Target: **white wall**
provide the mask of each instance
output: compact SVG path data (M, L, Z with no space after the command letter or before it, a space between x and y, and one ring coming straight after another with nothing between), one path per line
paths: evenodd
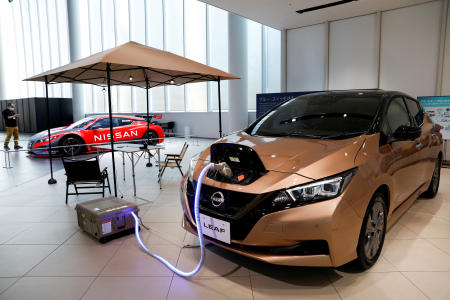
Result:
M304 27L287 31L287 91L295 91L322 90L324 87L325 71L326 45L326 28L324 23L316 25Z
M446 35L446 39L444 57L443 77L442 86L442 95L450 95L450 8L447 12L447 20Z
M322 90L324 86L327 59L326 54L328 49L328 73L329 89L372 88L378 88L399 90L410 94L415 97L427 95L450 94L450 23L447 27L442 90L436 92L440 42L443 1L437 0L423 4L387 11L381 13L381 37L378 37L378 29L377 14L368 15L330 22L329 44L326 40L327 36L326 24L320 24L287 31L287 91L297 91L317 89Z
M377 88L377 84L377 35L377 14L371 14L363 16L336 21L330 23L329 63L329 89Z
M415 97L435 94L437 74L437 67L439 52L439 46L441 22L441 1L435 1L430 3L389 11L383 13L382 18L381 52L380 69L380 87L384 89L390 89L403 91L410 94Z

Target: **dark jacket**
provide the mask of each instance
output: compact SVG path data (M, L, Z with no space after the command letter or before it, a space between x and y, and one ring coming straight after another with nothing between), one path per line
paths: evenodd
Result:
M16 113L7 108L2 113L5 122L5 126L8 127L16 127L17 125L17 120L14 118L7 118L10 116L16 115L14 114Z

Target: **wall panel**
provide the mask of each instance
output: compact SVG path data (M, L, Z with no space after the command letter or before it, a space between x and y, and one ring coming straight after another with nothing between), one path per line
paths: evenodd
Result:
M329 89L345 89L368 88L377 88L377 50L378 46L377 41L377 14L372 14L363 16L331 22L330 27L329 62Z
M321 90L324 88L326 44L326 30L325 23L291 30L287 31L287 91L294 91Z
M380 87L386 89L391 89L403 91L415 97L423 95L434 95L435 91L437 76L437 69L439 50L441 11L441 1L434 1L429 3L383 12L382 19L381 51L380 66Z

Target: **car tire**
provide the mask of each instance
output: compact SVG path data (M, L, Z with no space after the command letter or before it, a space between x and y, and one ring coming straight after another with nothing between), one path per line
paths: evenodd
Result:
M152 145L156 145L158 142L158 136L155 131L149 131L145 132L142 138L144 144L148 138L150 139L149 144Z
M359 268L363 270L369 269L371 267L375 264L379 257L383 246L386 232L387 213L386 202L386 196L380 192L376 192L372 198L364 217L357 248L358 257L355 261Z
M430 199L435 197L438 192L440 180L441 166L441 159L438 157L436 160L435 167L433 171L433 172L430 184L428 188L422 195L423 197L428 198Z
M60 147L59 151L63 156L67 156L78 155L82 153L84 148L84 147L79 145L85 144L84 143L84 141L80 138L76 136L67 136L69 137L64 137L59 144Z

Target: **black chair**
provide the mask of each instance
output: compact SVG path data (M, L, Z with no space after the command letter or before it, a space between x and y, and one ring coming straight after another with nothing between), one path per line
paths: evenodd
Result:
M72 158L63 157L62 159L67 178L66 183L66 205L68 202L68 195L93 194L102 194L103 198L106 186L111 194L111 192L108 174L106 166L101 172L98 157L99 156L90 156L92 157ZM94 192L95 191L85 192L79 192L78 189L102 189L102 191ZM73 185L75 189L75 193L69 193L69 185ZM107 183L105 186L105 179Z

